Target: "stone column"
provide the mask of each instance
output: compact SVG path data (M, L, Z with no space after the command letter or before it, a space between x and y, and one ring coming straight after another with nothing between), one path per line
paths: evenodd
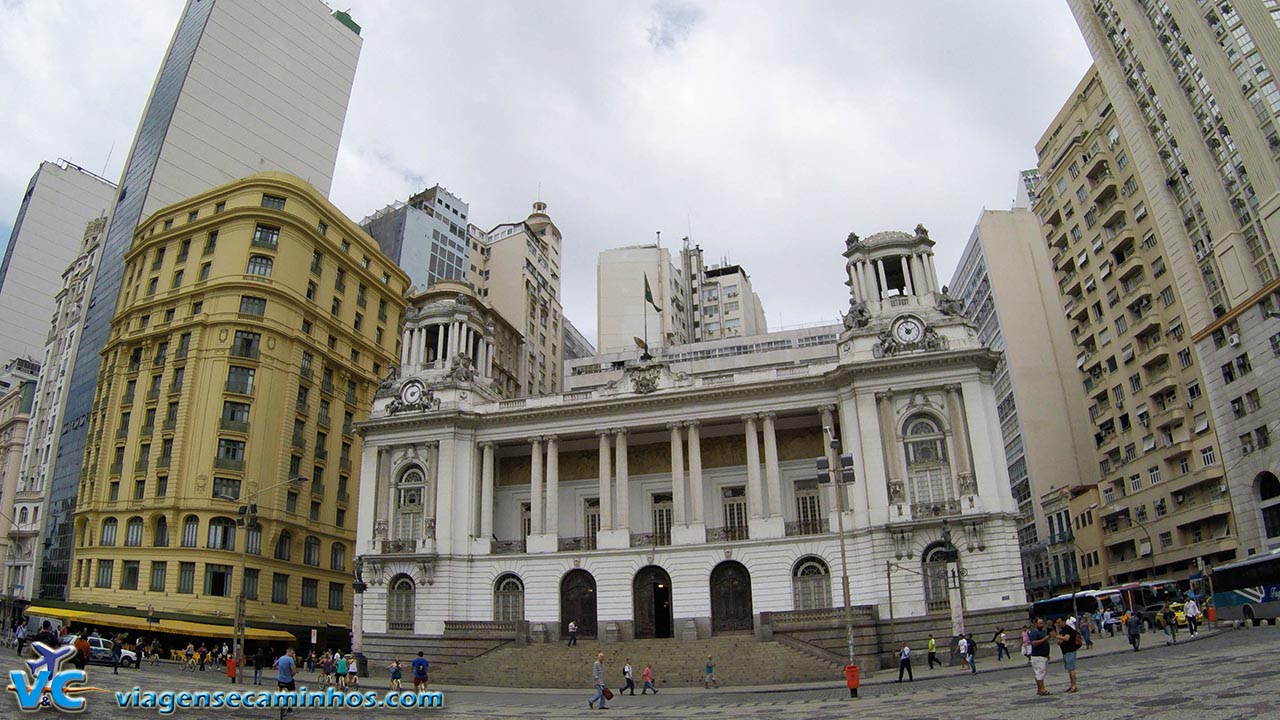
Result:
M494 501L494 471L495 449L494 443L484 441L481 445L482 453L481 495L480 536L487 544L494 535L493 521Z
M437 367L443 367L443 362L445 355L445 324L437 324L437 342L435 362Z
M616 528L620 530L629 531L629 474L627 448L627 429L614 429L615 437L615 460L617 483Z
M885 467L889 501L891 505L908 505L908 496L900 458L897 428L894 420L892 391L877 392L875 398L877 405Z
M700 423L696 421L690 421L686 423L688 429L689 465L691 524L705 525L704 508L705 499L700 446Z
M684 460L684 455L682 443L682 422L667 423L670 432L672 489L673 526L687 524L685 493Z
M615 429L599 432L601 449L601 503L602 529L598 536L597 547L601 549L624 549L630 546L627 450L626 429ZM613 520L610 524L610 498L608 478L609 468L608 446L610 433L615 436L614 446L614 463L616 476L616 485Z
M904 255L900 257L900 262L904 278L904 291L906 295L915 295L908 259L908 256Z
M746 456L748 510L749 520L762 518L764 514L760 470L760 462L756 422L757 416L753 414L748 414L741 417L744 423Z
M779 465L775 423L776 419L776 414L772 412L762 413L763 423L765 466L765 481L768 500L768 507L766 515L770 517L779 517L783 515L782 507Z
M610 431L606 430L599 430L595 432L599 439L599 488L600 522L601 531L613 530L612 495Z
M880 299L884 299L888 297L889 288L886 275L884 263L884 259L878 259L876 262L880 284Z
M911 263L912 273L915 280L915 289L917 295L925 295L931 291L926 275L923 270L923 266L922 256L919 252L911 256Z
M531 449L531 534L538 535L544 533L543 514L543 466L544 468L542 441L542 437L530 437Z
M956 489L961 496L978 494L973 474L968 431L963 409L963 401L960 385L950 384L943 387L946 393L948 413L954 456L956 479Z
M409 329L405 329L402 333L401 364L402 366L406 366L410 365L410 359L411 341L410 343L411 332Z
M863 294L861 284L861 279L859 276L858 264L855 262L850 264L848 269L850 285L854 299L859 301L863 299Z
M489 378L493 378L493 364L495 348L494 343L487 341L485 344L485 356L484 369L485 377Z
M547 445L546 450L546 523L545 532L558 537L559 527L558 509L559 489L558 466L558 436L552 435L546 438Z
M940 288L936 282L937 275L932 252L930 252L925 255L926 265L926 272L930 278L930 282L934 287L935 291L940 291Z

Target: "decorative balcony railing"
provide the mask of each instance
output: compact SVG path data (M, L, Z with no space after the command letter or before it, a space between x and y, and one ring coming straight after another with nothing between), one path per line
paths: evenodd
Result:
M586 551L597 549L596 535L589 536L569 537L559 538L558 545L558 549L563 552Z
M945 517L961 514L961 509L960 502L954 498L941 501L933 502L924 502L912 503L911 507L912 515L916 518Z
M498 540L492 542L491 549L491 554L513 554L524 553L526 549L524 540Z
M825 518L815 520L797 521L786 522L785 531L786 536L797 536L825 534L829 532L829 520Z
M748 529L745 525L739 527L729 527L709 528L707 531L707 543L742 541L749 539Z
M671 535L669 530L664 532L631 533L630 538L630 547L650 547L667 546L671 545Z

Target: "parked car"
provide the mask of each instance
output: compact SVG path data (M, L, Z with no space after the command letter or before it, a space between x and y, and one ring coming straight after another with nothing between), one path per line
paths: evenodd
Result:
M1185 614L1185 607L1184 603L1178 602L1168 604L1170 608L1174 613L1175 621L1178 626L1184 627L1188 626ZM1162 629L1166 626L1162 614L1157 614L1157 621L1156 626Z
M87 638L90 650L88 662L112 665L114 661L112 654L112 644L109 638ZM120 665L124 667L138 667L138 656L133 650L122 649Z

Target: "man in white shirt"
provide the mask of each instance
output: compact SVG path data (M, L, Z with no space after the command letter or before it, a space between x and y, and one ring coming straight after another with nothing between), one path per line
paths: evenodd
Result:
M957 648L959 656L961 657L963 663L967 664L969 651L968 642L965 636L961 635L959 639Z
M909 682L913 680L912 668L910 659L911 651L906 642L903 641L900 652L899 678L896 682L901 683L904 672L906 673Z
M1199 606L1194 597L1190 597L1187 601L1184 607L1184 612L1187 622L1190 634L1193 638L1197 633L1199 616L1202 614Z

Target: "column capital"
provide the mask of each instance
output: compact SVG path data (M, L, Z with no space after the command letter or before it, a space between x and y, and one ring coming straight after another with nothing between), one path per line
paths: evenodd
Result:
M684 427L685 423L681 421L671 422L665 424L668 429L675 430Z
M827 412L835 412L836 408L835 404L824 404L820 405L816 408L820 413Z
M483 450L490 450L496 448L496 442L492 441L480 441L476 444Z
M945 392L950 393L958 394L961 390L961 386L955 383L951 383L942 386L942 388Z
M891 401L894 396L894 392L890 390L876 392L874 396L877 402L884 402Z
M540 444L544 438L541 436L531 436L527 438L527 442L528 442L532 445Z
M759 418L761 414L755 413L749 413L740 416L740 419L746 422L753 422Z
M613 428L609 431L615 435L625 437L628 432L628 428Z
M777 413L773 411L768 411L759 413L758 412L758 416L763 420L773 420L777 418Z
M541 439L545 442L558 442L559 438L558 434L550 434L541 436Z
M695 428L700 426L701 422L700 420L690 420L683 423L686 427Z
M609 436L613 434L614 430L610 429L598 429L593 432L596 436L604 438Z

